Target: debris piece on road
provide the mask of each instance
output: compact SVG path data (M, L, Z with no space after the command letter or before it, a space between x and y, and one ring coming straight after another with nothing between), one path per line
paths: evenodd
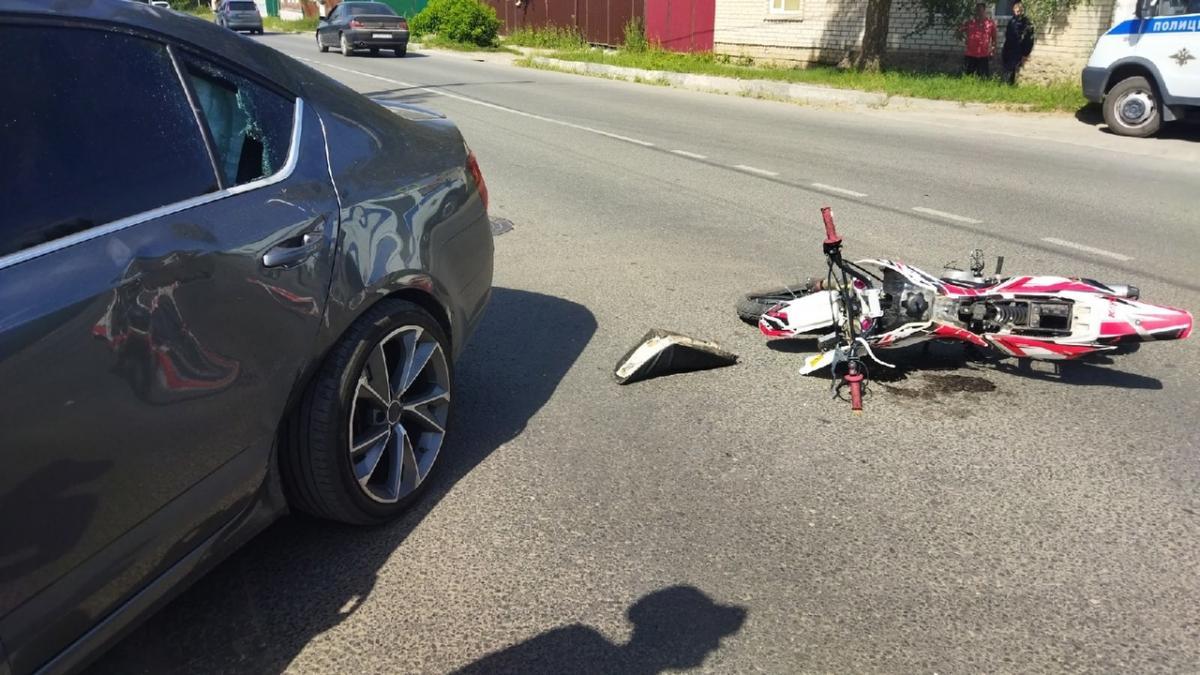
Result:
M514 225L511 220L500 218L491 218L490 222L491 230L493 236L499 236L513 230Z
M737 362L737 356L723 349L714 342L705 341L660 329L652 329L642 339L638 345L625 354L618 363L614 373L619 385L668 374L710 369L732 365Z

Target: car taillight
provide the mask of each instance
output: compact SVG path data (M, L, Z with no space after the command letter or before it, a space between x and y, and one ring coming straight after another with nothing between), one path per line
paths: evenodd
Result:
M487 210L489 202L488 190L483 176L478 164L475 154L470 149L468 152L466 167L468 172L474 179L477 184L479 194L484 206L485 210Z
M404 30L408 30L408 25L406 19L402 19L398 22L397 27L400 29Z
M349 23L350 28L363 28L366 26L362 22L356 19L352 19Z

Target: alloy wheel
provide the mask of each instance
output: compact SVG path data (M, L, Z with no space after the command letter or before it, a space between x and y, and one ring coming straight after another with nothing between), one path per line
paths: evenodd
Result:
M418 488L434 465L444 440L450 405L450 374L447 360L441 345L435 337L420 326L408 325L392 331L372 349L359 376L351 404L348 427L348 447L353 473L365 495L379 503L395 503Z

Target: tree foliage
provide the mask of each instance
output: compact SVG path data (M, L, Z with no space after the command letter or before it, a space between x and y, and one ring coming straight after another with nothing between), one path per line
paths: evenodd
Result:
M976 0L901 0L903 6L909 9L915 9L922 13L922 19L913 32L918 33L934 28L956 29L973 16ZM1055 21L1065 17L1076 8L1084 4L1090 4L1091 0L1023 0L1026 14L1040 32L1049 30Z

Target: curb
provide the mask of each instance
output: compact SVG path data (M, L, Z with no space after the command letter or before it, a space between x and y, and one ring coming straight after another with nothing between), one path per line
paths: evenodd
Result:
M765 80L736 78L641 69L586 62L569 61L530 55L533 64L564 72L582 74L634 82L648 82L697 91L779 100L804 104L831 104L932 111L969 111L986 112L1000 110L1027 109L1031 106L993 105L984 103L945 101L887 95L883 93Z

